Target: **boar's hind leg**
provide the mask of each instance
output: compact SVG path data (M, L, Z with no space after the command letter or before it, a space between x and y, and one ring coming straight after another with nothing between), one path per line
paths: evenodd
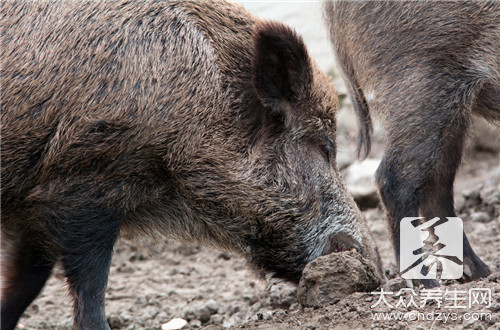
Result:
M24 311L40 292L52 270L54 263L45 257L42 251L26 237L17 233L17 237L10 244L2 260L4 283L1 306L1 330L14 329L20 317Z
M421 213L427 220L436 217L444 218L447 217L455 217L453 194L453 184L456 172L460 163L466 134L466 119L457 121L442 135L440 144L441 146L438 157L438 161L428 178L422 194L421 206ZM491 272L486 264L480 260L473 250L464 231L463 236L464 280L476 280L480 278L487 277Z
M431 104L423 102L419 104L418 99L415 104L406 105L410 109L416 109L410 117L408 112L394 112L395 117L388 130L388 146L382 162L377 172L377 180L382 200L385 206L392 234L396 257L398 264L400 256L400 222L402 218L419 216L419 211L428 219L435 217L450 217L455 216L453 204L453 183L456 171L460 163L468 119L466 111L458 111L444 104ZM486 265L480 261L471 248L464 233L464 258L471 270L474 278L487 275L489 271ZM427 287L432 287L438 285L437 281L431 280L420 281Z

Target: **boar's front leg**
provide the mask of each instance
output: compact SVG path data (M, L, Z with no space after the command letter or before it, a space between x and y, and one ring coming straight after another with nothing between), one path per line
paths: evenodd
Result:
M74 323L76 329L109 329L104 312L104 299L113 250L124 215L122 211L115 207L108 197L113 192L113 188L104 184L86 185L78 182L60 182L53 184L49 184L50 190L42 194L37 194L40 198L37 208L41 210L42 218L47 224L50 240L60 256L68 284L69 290L74 302Z
M75 244L64 253L62 260L71 294L74 300L74 317L75 327L79 329L109 329L105 316L104 309L105 288L106 289L113 248L118 232L121 217L113 211L88 210L84 213L75 217L99 228L82 228L83 232L76 232L68 238L68 244Z
M471 95L450 89L443 98L442 90L437 86L421 87L422 93L416 94L426 99L421 101L418 96L397 98L388 107L391 116L388 120L388 145L381 164L377 172L377 181L380 193L388 218L398 264L400 259L400 222L402 218L419 216L419 212L428 219L435 217L455 217L453 202L453 183L456 171L460 163L469 116L466 109L457 109L457 103L449 101L464 95ZM489 268L475 255L464 233L464 262L470 269L473 279L489 275ZM422 280L421 283L428 287L438 286L438 282L434 280ZM432 95L434 90L442 95ZM459 104L466 104L465 100Z

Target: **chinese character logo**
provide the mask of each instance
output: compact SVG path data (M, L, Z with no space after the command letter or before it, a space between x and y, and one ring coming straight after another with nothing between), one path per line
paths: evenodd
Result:
M408 279L458 279L462 277L463 273L463 224L461 219L456 217L448 217L445 219L435 218L428 220L422 217L409 217L401 219L400 228L400 273L403 278Z

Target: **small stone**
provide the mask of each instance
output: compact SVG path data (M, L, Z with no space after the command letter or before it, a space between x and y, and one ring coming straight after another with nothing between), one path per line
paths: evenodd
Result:
M202 326L202 324L200 320L193 320L191 321L190 321L189 325L191 326L189 327L196 328L201 328Z
M188 322L184 319L179 318L175 318L170 321L164 324L162 324L161 329L164 330L172 330L181 329L185 326L186 326Z
M212 299L211 299L197 308L192 309L188 309L184 314L186 318L186 319L191 320L197 319L204 323L208 322L210 320L211 316L217 313L219 308L217 303Z
M380 163L380 159L366 159L365 161L352 163L349 167L347 167L343 174L348 190L351 194L358 205L363 210L376 207L379 203L379 202L375 180L375 173Z
M209 313L213 314L217 313L219 308L217 302L215 300L211 299L205 304L204 308L205 307L208 311Z
M195 320L197 317L195 310L190 307L184 311L184 318L188 320L188 321Z
M273 312L271 311L267 311L263 313L263 320L270 320L272 318L273 314Z

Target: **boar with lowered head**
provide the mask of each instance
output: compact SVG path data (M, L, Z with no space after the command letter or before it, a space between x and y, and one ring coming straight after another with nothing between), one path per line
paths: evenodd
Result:
M387 147L376 177L381 198L387 212L398 263L400 243L400 222L402 218L423 216L427 219L454 217L453 182L462 157L463 149L472 115L477 114L493 121L500 121L500 1L379 1L362 2L352 1L327 1L324 6L326 22L339 65L347 84L359 120L360 130L358 148L360 157L366 156L370 150L371 112L378 114L382 119L387 135ZM488 266L477 257L465 234L457 239L463 240L464 280L478 279L491 273ZM435 280L423 280L426 286L439 285Z
M113 248L118 235L132 236L140 234L175 238L239 252L255 267L297 283L306 264L317 257L335 251L354 249L377 264L377 253L357 208L341 180L335 164L335 116L337 99L328 79L311 60L300 37L283 24L259 21L239 6L223 2L147 1L117 2L2 2L2 155L2 241L4 245L4 282L1 311L2 330L13 328L21 314L40 291L56 262L61 262L74 303L74 325L80 329L108 328L104 312L104 296Z

